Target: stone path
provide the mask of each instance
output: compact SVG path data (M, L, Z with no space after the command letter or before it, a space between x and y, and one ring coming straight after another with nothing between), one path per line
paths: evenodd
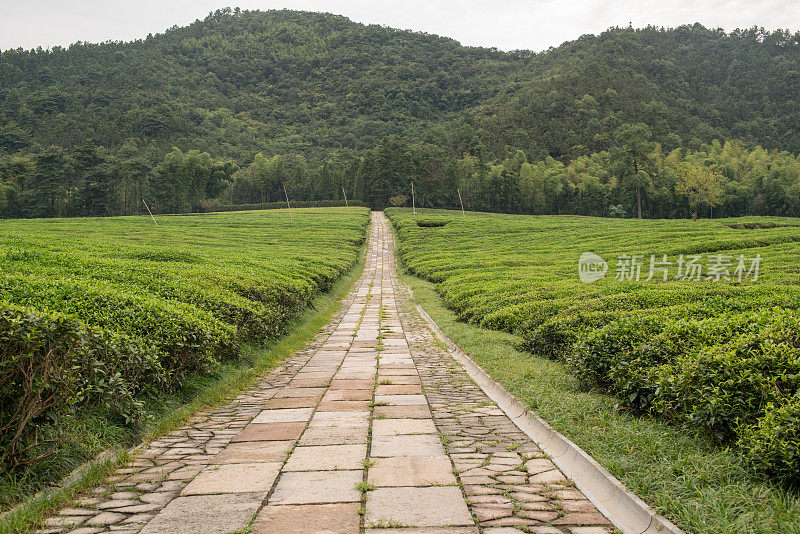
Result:
M50 518L41 533L224 533L246 531L254 533L428 533L435 534L520 533L598 534L612 531L611 526L593 505L470 379L435 338L415 310L405 287L396 278L392 234L383 213L373 213L365 271L333 321L306 347L268 375L255 388L226 405L200 414L189 424L137 450L135 460L69 508Z

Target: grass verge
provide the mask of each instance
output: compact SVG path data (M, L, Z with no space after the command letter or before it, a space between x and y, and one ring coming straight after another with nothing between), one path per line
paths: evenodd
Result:
M589 454L656 510L688 532L709 533L800 533L800 497L796 492L757 480L745 470L735 454L715 446L694 435L654 419L633 416L617 411L613 397L592 392L581 391L568 369L563 364L515 350L520 339L513 335L459 322L452 311L445 307L433 284L407 274L401 274L402 280L412 288L414 297L445 333L502 385Z
M288 334L266 347L249 346L238 361L225 363L213 376L195 378L189 381L177 396L153 400L148 407L149 419L142 432L137 434L121 431L108 422L92 421L92 428L84 424L78 433L89 440L91 432L98 432L105 436L97 440L93 448L101 447L105 452L77 469L64 484L25 498L20 495L18 504L0 517L0 534L28 532L42 524L44 518L61 508L93 486L98 484L118 467L131 459L131 453L127 448L137 441L146 442L168 433L184 423L201 410L222 404L252 386L256 380L301 348L317 334L320 330L338 311L341 299L345 297L362 272L364 264L363 258L327 292L316 297L312 307L296 318L288 327ZM22 492L26 486L18 481L0 480L0 491ZM71 458L60 458L61 461L73 462L81 455L77 454Z

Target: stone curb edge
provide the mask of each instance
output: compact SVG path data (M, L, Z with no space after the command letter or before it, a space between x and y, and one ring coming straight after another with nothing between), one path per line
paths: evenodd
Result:
M445 335L438 326L419 304L415 304L417 310L437 337L446 344L452 357L464 367L468 374L515 424L547 453L556 464L615 526L627 534L683 534L682 530L665 518L657 513L589 455L537 415L529 411L524 404L493 379L456 344ZM412 296L413 291L406 285Z

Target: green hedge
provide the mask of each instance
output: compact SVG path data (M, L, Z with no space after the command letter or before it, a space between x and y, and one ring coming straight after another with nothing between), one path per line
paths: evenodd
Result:
M100 407L111 417L118 417L128 423L138 418L141 404L138 398L144 393L152 392L168 385L170 378L156 356L141 343L131 338L87 328L79 322L62 314L0 301L0 396L0 467L7 469L16 468L52 451L60 445L58 440L48 442L39 439L40 429L45 426L57 427L60 416L79 407L89 405Z
M748 460L761 470L787 482L800 484L800 453L797 430L776 426L797 417L797 399L800 394L800 321L795 310L773 308L751 312L726 314L704 319L660 320L656 317L627 316L586 334L567 356L567 360L585 387L597 387L617 395L622 407L638 412L662 416L693 430L701 430L722 443L735 445ZM776 439L785 433L787 441L779 445Z
M278 209L287 209L287 202L271 202L269 203L241 204L231 204L215 206L212 211L224 212L235 211L263 210ZM366 203L359 201L349 201L346 203L343 201L291 201L291 208L312 208L335 207L367 207Z
M798 385L797 311L800 307L800 280L797 276L796 255L800 229L794 219L734 219L714 221L633 221L565 216L524 216L450 212L429 209L416 216L404 209L386 210L398 233L400 259L412 273L434 283L444 302L463 321L520 335L522 347L535 354L565 362L585 388L599 389L617 396L619 409L670 420L692 432L703 431L723 446L736 447L758 470L784 482L797 484L800 471L796 434L789 430L772 430L764 421L784 424L797 414L791 407ZM664 253L674 263L682 255L717 251L730 257L762 258L759 280L677 281L675 264L667 280L657 278L647 281L650 254L660 259ZM577 259L588 250L606 259L609 269L604 279L589 284L579 281ZM614 259L624 254L641 254L642 266L640 281L616 281ZM766 453L756 462L749 446ZM778 446L776 436L785 436L785 444ZM433 228L429 221L446 224Z
M26 476L9 470L35 470L36 459L58 450L59 439L29 448L30 443L60 435L59 421L67 414L72 422L83 414L113 419L115 425L133 427L146 415L141 411L151 397L176 395L193 377L214 373L222 360L239 356L244 343L264 344L279 337L298 314L356 263L370 217L364 207L347 210L321 208L303 211L303 216L292 221L279 212L219 213L165 217L156 227L149 218L138 217L1 221L0 230L0 376L3 386L0 403L0 470L5 477ZM64 447L81 446L70 440Z

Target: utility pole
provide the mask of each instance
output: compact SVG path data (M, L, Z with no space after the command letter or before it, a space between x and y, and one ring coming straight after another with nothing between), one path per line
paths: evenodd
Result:
M350 214L349 205L347 199L345 189L343 185L342 188L342 189L345 202L348 212L348 216Z
M412 194L412 205L413 215L416 215L415 202L414 185L412 180L411 184Z
M460 189L458 189L458 194L460 202L462 214L462 217L465 217L463 202Z
M291 208L288 197L288 193L286 189L285 183L284 182L283 186L285 194L287 205L287 206L289 210L290 218L290 222L293 221L292 213Z
M152 213L146 203L144 199L142 199L145 206L153 221L156 226L159 226L154 218Z

